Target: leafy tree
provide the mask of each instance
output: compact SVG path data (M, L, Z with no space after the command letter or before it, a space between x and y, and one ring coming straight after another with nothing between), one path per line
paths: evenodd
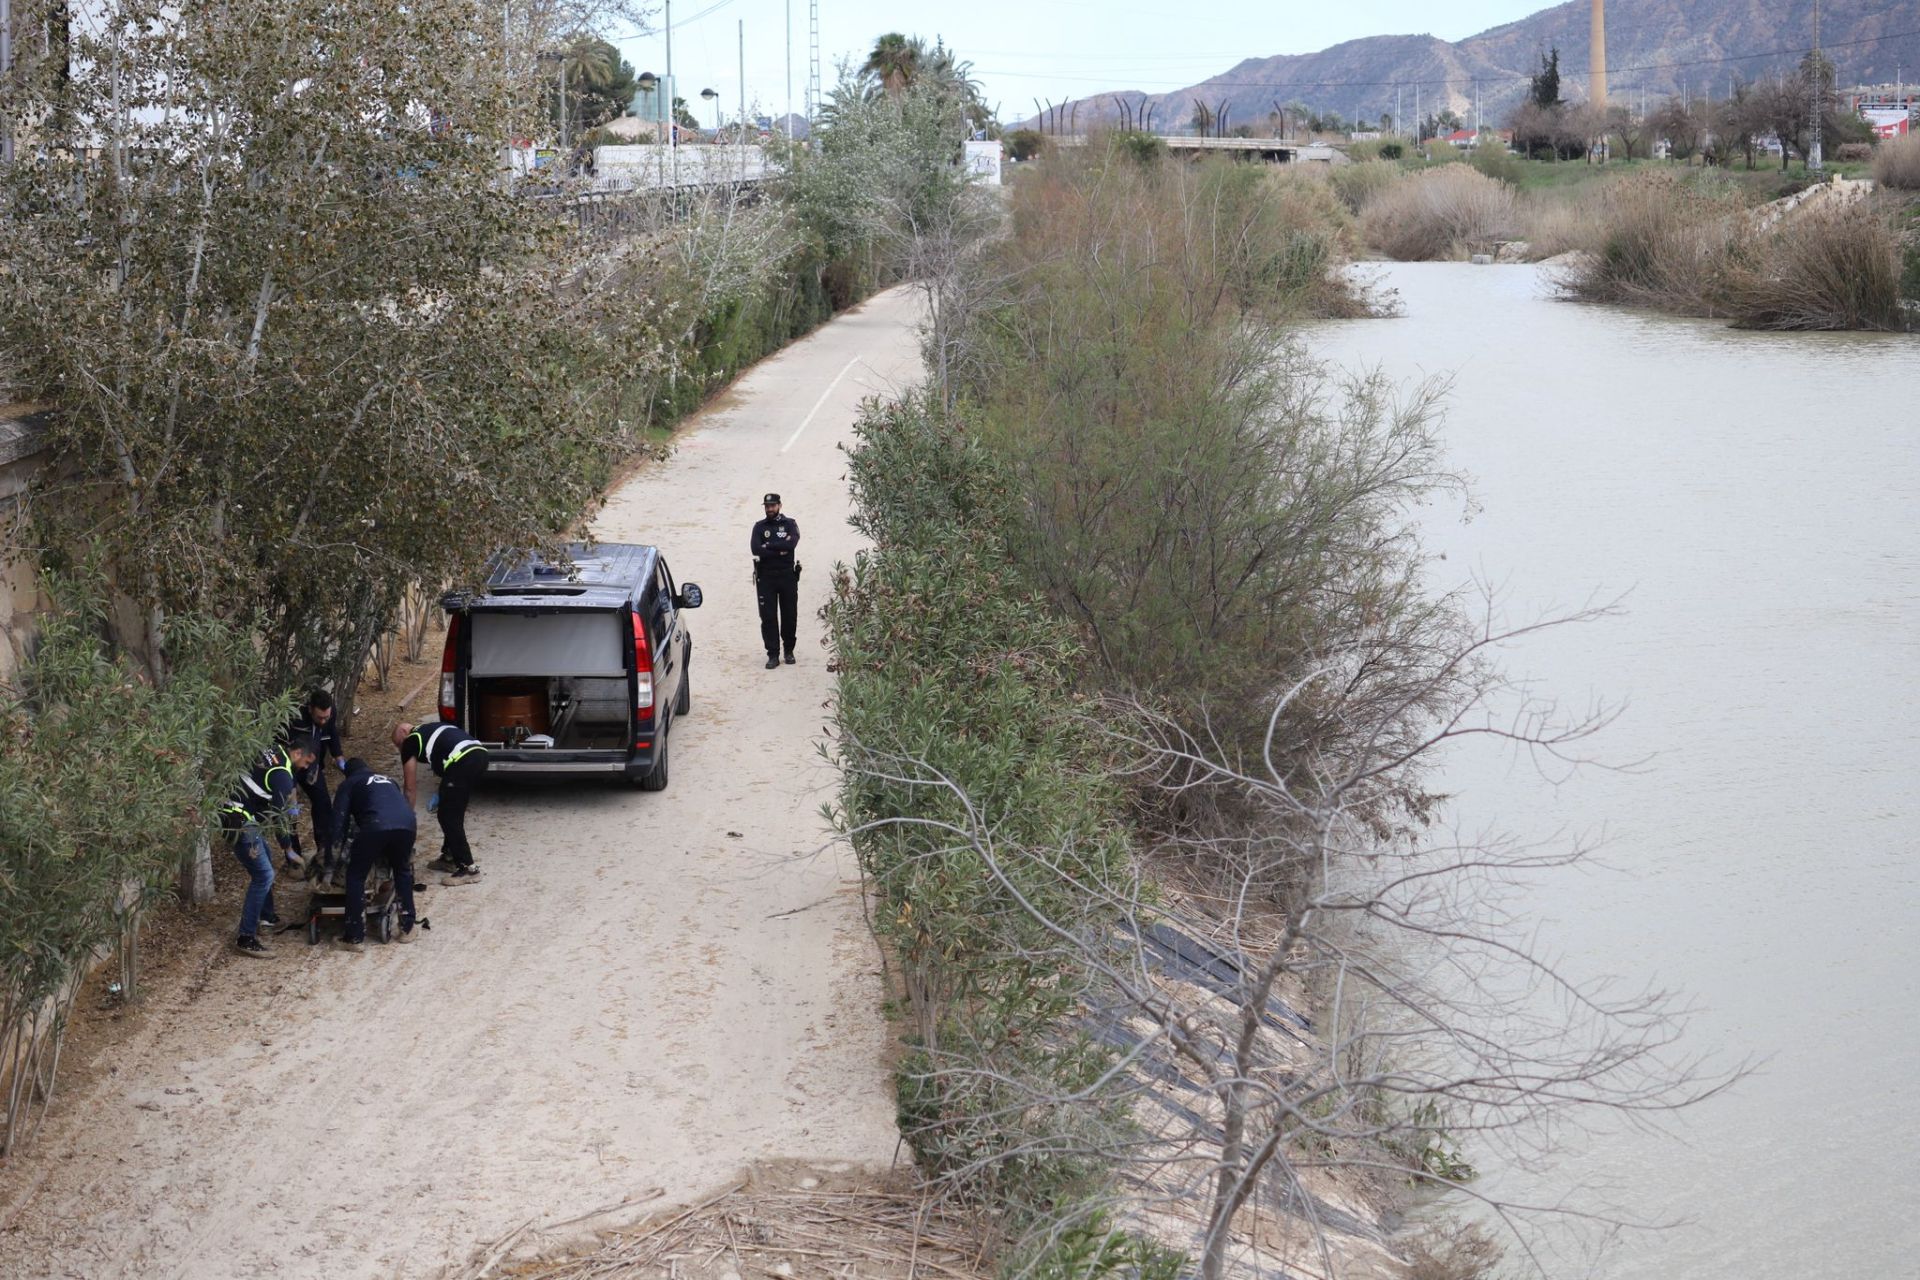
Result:
M154 674L164 676L169 617L205 614L258 630L273 682L355 677L405 584L470 574L495 546L540 541L580 515L621 440L619 393L642 370L630 298L602 285L615 264L590 265L548 208L500 183L498 160L517 102L537 103L537 85L507 79L498 56L468 38L499 20L487 0L261 0L248 6L176 6L131 0L74 35L71 59L22 44L14 118L46 122L0 183L0 364L21 393L58 406L49 439L73 467L38 506L52 543L97 539L115 583L142 606L140 645ZM286 40L293 31L328 32L328 39Z
M637 75L612 44L596 37L586 37L571 43L564 55L566 103L570 135L576 138L625 113L637 89ZM557 101L560 85L557 69L549 88Z
M1026 161L1039 154L1043 143L1043 137L1038 131L1031 129L1016 129L1007 134L1006 141L1009 157L1016 161Z
M39 647L23 666L17 687L0 686L0 1057L10 1089L0 1096L0 1154L10 1153L30 1135L52 1094L61 1038L82 978L105 947L119 947L123 993L131 997L138 974L133 947L141 914L171 888L182 869L182 851L205 846L216 810L251 753L265 746L290 709L287 699L252 700L259 687L260 656L247 632L205 619L175 619L171 636L174 676L163 688L143 679L105 643L105 585L87 571L48 584L56 607L42 618Z
M916 41L911 41L900 32L890 32L879 37L861 69L877 77L888 96L898 98L919 75L921 51Z
M1556 45L1547 55L1542 55L1540 69L1530 77L1528 101L1540 108L1551 110L1561 106L1559 55Z

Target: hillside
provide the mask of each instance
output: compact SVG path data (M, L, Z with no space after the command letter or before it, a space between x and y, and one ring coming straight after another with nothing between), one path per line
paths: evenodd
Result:
M1078 126L1119 121L1118 100L1136 114L1150 106L1156 132L1188 131L1196 99L1227 111L1229 125L1250 124L1263 132L1277 107L1299 104L1371 122L1394 110L1398 85L1402 118L1412 124L1417 84L1424 112L1445 106L1471 121L1476 85L1487 122L1498 121L1525 90L1527 77L1549 46L1561 50L1564 96L1584 98L1590 53L1587 0L1572 0L1455 43L1423 35L1384 35L1349 41L1315 53L1248 58L1215 77L1170 93L1152 94L1121 88L1075 100ZM1730 77L1749 79L1793 64L1812 41L1812 0L1614 0L1608 5L1609 90L1617 100L1655 99L1682 89L1724 96ZM1889 81L1920 68L1920 0L1885 5L1855 0L1823 6L1823 42L1844 84Z

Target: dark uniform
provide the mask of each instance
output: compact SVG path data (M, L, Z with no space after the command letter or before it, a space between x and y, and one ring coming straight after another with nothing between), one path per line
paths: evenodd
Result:
M372 772L362 760L354 760L335 798L335 812L329 832L330 846L343 849L349 822L355 834L347 854L345 891L347 900L343 936L348 943L365 941L365 886L369 873L376 864L390 868L399 904L399 921L402 937L408 937L415 923L414 883L411 866L418 821L400 786L387 776Z
M797 631L797 588L801 567L794 556L801 536L796 521L776 512L756 522L750 535L750 549L755 561L755 579L762 635L770 669L779 663L783 649L787 663L793 663ZM778 494L766 494L762 505L777 508L781 500Z
M272 897L274 871L262 827L283 820L295 788L295 769L288 750L277 747L261 753L219 812L222 829L231 849L250 877L244 900L238 938L240 948L250 953L264 952L256 937L261 924L277 928L280 922Z
M316 759L309 769L296 776L296 782L307 801L320 867L323 872L334 863L333 808L326 775L326 763L330 758L338 765L344 765L344 753L337 712L323 725L316 722L311 705L304 705L288 724L284 737L289 742L311 737L317 745ZM280 839L281 847L295 858L302 856L297 827L291 827Z
M454 866L456 875L473 868L474 861L464 828L464 818L473 788L486 770L486 748L475 738L453 723L420 724L403 740L400 750L402 762L423 761L440 779L437 815L443 835L442 857Z

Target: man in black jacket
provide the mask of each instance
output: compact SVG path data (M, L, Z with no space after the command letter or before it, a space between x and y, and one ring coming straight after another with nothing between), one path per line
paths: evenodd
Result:
M346 830L350 821L355 834L346 858L345 889L347 903L342 937L334 946L357 953L365 949L365 886L369 874L376 863L390 868L399 904L399 943L415 941L415 901L411 862L417 829L415 814L401 786L385 775L373 773L365 760L356 758L345 762L346 777L336 796L330 836L332 847L344 847Z
M344 751L333 698L327 690L314 688L289 724L285 736L287 742L311 737L320 752L312 765L297 775L296 781L308 803L315 843L315 857L312 863L304 862L296 828L280 840L289 871L305 869L327 881L335 874L336 859L332 839L332 804L325 772L328 759L338 767L344 768Z
M767 653L767 670L780 666L782 647L786 664L794 664L797 629L797 587L801 567L794 556L801 536L796 521L782 514L780 494L767 492L763 499L764 518L754 524L750 539L763 642Z
M440 778L436 810L443 837L442 855L428 864L429 869L447 873L440 882L444 887L477 883L479 874L465 830L465 814L471 795L486 770L488 757L486 746L455 724L441 722L416 725L405 722L395 725L393 740L402 760L404 793L410 807L416 802L419 766L424 764Z

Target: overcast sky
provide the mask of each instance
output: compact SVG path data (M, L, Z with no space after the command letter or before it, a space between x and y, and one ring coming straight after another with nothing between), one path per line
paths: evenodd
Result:
M1192 6L1158 0L992 0L906 5L875 0L820 0L822 79L830 88L837 59L866 52L884 31L942 37L974 67L988 100L1006 120L1032 115L1034 97L1058 99L1132 87L1151 92L1180 88L1227 69L1244 57L1311 52L1345 40L1380 34L1429 33L1452 41L1550 6L1540 0L1463 0L1447 5L1399 0L1345 0L1286 4L1240 0ZM788 100L786 58L789 3L792 23L792 103L800 111L806 77L808 0L673 0L673 62L680 89L704 125L712 120L712 106L697 96L707 86L719 91L726 119L734 117L739 99L738 24L745 25L746 95L750 114L780 114ZM618 37L614 41L637 71L665 72L664 40L656 34Z

